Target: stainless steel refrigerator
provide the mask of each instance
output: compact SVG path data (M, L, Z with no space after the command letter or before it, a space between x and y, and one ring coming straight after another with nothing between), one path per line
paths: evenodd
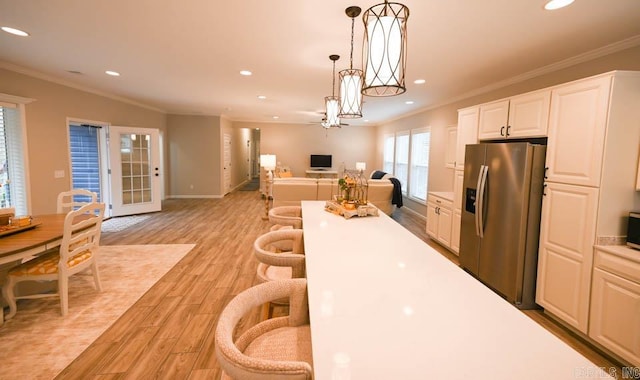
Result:
M542 198L546 146L522 142L492 143L467 145L465 153L465 166L463 184L463 200L461 220L461 236L459 256L460 265L489 287L520 309L528 309L535 308L535 288L540 218Z

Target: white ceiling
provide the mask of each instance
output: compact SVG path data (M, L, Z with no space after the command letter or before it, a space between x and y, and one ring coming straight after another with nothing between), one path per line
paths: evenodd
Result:
M354 4L365 10L382 1L373 0L120 0L0 0L0 25L22 29L32 34L25 39L0 32L0 66L38 73L61 82L126 99L170 113L220 115L239 121L274 122L273 115L279 116L278 123L304 123L321 120L324 96L331 95L332 65L328 55L340 54L337 71L349 67L351 20L343 11ZM543 10L545 0L397 0L411 9L408 24L407 92L401 96L379 98L365 97L364 118L346 121L353 125L383 122L467 95L500 83L506 83L541 72L540 68L576 61L576 57L593 56L595 52L640 45L640 0L577 0L567 8L551 12ZM354 67L361 68L363 24L360 16L355 22ZM123 74L116 78L105 75L104 70L114 70ZM251 70L254 74L248 78L238 74L243 69ZM425 85L412 84L418 78L426 79ZM257 95L267 95L267 100L258 100Z

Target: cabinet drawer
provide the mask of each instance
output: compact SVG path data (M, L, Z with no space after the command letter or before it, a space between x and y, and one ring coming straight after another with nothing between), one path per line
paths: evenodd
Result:
M433 203L438 206L442 208L445 208L451 210L453 209L453 201L432 194L428 194L428 202Z
M621 255L606 251L598 248L595 252L594 261L594 267L598 268L617 275L627 280L640 283L640 262L635 260L631 260ZM628 250L632 254L636 253L632 249L623 247L612 247L611 250ZM640 252L637 253L640 257Z

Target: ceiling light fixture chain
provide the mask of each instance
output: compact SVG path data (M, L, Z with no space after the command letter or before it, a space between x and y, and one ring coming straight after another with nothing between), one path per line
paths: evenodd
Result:
M362 117L362 95L363 71L358 69L353 69L353 58L355 27L355 18L359 16L361 12L361 8L356 6L351 6L345 9L346 15L351 18L351 36L350 65L349 69L346 69L339 72L340 82L340 111L339 116L345 118L358 118Z

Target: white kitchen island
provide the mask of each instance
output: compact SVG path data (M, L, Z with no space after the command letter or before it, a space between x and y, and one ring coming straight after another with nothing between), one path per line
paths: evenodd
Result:
M605 372L518 310L383 213L378 216L348 219L324 211L324 201L302 201L302 208L311 326L314 374L318 380L427 379L529 379L534 380L551 379L608 378Z

